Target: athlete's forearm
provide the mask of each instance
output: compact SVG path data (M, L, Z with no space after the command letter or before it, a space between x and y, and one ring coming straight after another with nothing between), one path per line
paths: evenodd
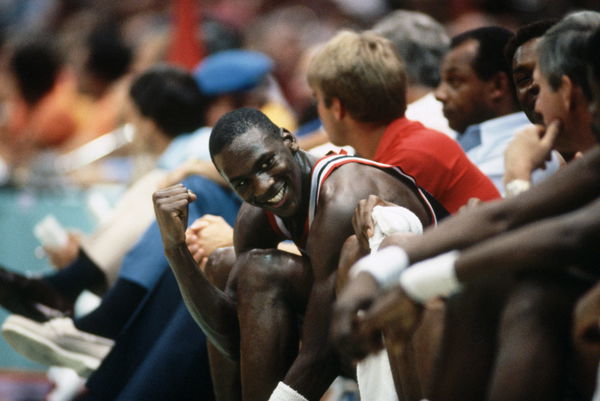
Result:
M572 265L587 265L600 262L600 258L596 247L600 240L600 200L596 200L589 205L577 211L562 216L532 224L514 231L489 240L463 251L455 264L456 273L460 282L468 282L494 272L506 272L526 269L547 268L562 268Z
M405 244L399 243L406 251L412 264L419 261L453 249L463 249L494 236L520 227L531 222L562 214L579 208L597 197L600 192L600 147L595 147L582 158L573 162L539 185L514 198L487 203L444 220L441 224L426 231L420 240ZM386 243L394 243L392 236Z
M230 297L211 283L195 262L185 243L178 246L166 249L165 254L178 283L183 298L190 313L209 339L219 350L232 359L237 359L239 355L239 328L235 305Z

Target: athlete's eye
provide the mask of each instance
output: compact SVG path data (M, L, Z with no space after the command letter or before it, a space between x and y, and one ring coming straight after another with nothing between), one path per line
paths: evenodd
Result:
M243 190L248 184L248 181L246 180L239 180L234 184L234 188L239 191L239 190Z
M274 163L274 156L272 156L260 165L261 172L268 169L272 167Z

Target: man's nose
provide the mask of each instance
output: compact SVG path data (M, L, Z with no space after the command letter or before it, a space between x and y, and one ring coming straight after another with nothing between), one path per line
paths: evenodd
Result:
M267 193L273 184L274 180L272 176L268 174L264 173L258 173L255 182L255 197L260 197Z
M435 89L434 94L435 97L438 101L443 102L446 100L446 96L445 85L442 80Z

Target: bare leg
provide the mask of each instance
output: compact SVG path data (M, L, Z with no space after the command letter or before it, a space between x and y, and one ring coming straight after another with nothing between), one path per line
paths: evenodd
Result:
M403 344L394 344L386 340L385 343L395 388L398 396L400 400L418 400L423 398L423 391L417 367L415 351L411 340Z
M477 282L467 287L460 293L452 297L447 301L443 335L439 361L436 365L433 383L431 387L431 401L480 401L485 399L488 384L496 345L495 339L499 315L502 306L507 285L503 280L497 279L486 282Z
M413 335L412 344L414 350L416 366L419 375L419 379L425 396L429 396L435 363L438 359L439 350L443 332L444 322L444 303L440 300L432 300L426 304L422 320L419 326Z
M216 401L242 401L241 391L240 368L239 362L229 359L218 350L208 341L207 346L214 392Z
M216 401L241 401L241 386L239 361L234 361L230 359L213 346L210 341L207 341L207 347L208 353L214 392ZM228 279L235 262L236 258L233 247L216 249L210 256L205 269L205 273L210 282L223 291L226 287Z
M583 290L582 283L569 278L564 272L535 272L520 280L510 294L503 314L499 332L499 345L492 383L490 389L489 401L509 400L513 401L539 399L551 401L564 399L567 374L567 362L571 344L570 337L571 319L574 303Z
M419 398L422 398L422 391L427 388L432 379L433 366L437 355L442 333L444 307L442 301L433 301L426 307L422 321L414 335L412 341L404 352L396 353L393 345L386 347L389 355L394 381L398 394L419 394ZM336 293L339 293L347 281L349 269L359 258L364 256L356 236L352 235L345 242L341 252L336 284Z
M336 281L336 293L338 295L348 280L348 274L350 269L355 262L362 257L366 255L360 248L356 235L352 235L345 241L341 251L338 266Z
M238 272L236 283L240 329L240 361L242 380L242 392L244 400L267 400L279 381L282 380L298 353L300 333L300 323L298 317L303 314L312 284L312 277L307 261L299 256L275 250L254 250L244 255L238 263L244 268Z

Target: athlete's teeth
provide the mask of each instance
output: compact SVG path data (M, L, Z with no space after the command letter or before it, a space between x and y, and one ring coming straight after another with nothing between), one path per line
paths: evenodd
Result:
M278 203L283 197L283 195L285 187L282 187L278 193L272 198L267 202L271 203Z

